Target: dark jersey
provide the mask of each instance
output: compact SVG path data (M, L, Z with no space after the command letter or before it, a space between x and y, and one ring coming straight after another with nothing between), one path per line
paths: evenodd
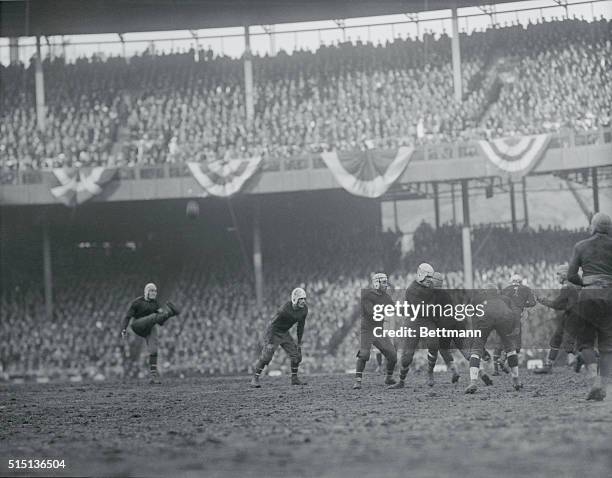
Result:
M137 319L156 313L160 307L159 302L155 299L147 300L142 296L136 299L131 303L127 313L124 319L124 323L123 328L126 328L131 318Z
M612 282L612 237L606 234L597 233L587 239L579 242L575 245L572 257L569 264L568 276L568 280L577 285L589 285L594 277L604 277L608 282ZM583 271L582 280L578 274L578 268L582 268ZM586 279L590 276L595 276L590 279Z
M520 284L516 285L514 284L503 289L502 294L510 300L513 310L522 313L524 309L532 307L536 305L536 301L533 292L529 287Z
M289 331L293 325L297 323L297 333L298 343L300 343L303 335L305 320L308 313L308 307L304 305L304 308L294 308L290 300L276 313L276 314L269 326L269 333L284 333Z
M361 302L361 313L362 315L361 328L365 330L373 330L374 327L383 325L384 320L376 321L373 319L375 305L385 305L394 304L392 298L384 291L378 291L371 289L362 291Z
M418 304L422 302L427 303L432 303L436 289L431 288L423 285L417 282L418 281L413 281L406 290L405 295L405 299L408 303Z
M475 304L482 304L484 315L481 317L475 315L474 322L481 322L486 321L490 322L505 321L513 321L515 317L515 313L513 312L511 299L503 294L495 290L481 290L476 296Z
M559 316L564 316L577 303L579 290L578 286L568 282L563 284L559 294L555 299L541 299L542 304L559 312Z

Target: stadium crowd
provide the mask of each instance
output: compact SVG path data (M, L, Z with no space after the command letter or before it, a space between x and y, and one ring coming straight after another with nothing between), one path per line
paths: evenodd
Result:
M302 51L253 58L254 82L254 117L250 125L246 119L242 61L215 55L209 49L167 54L149 51L131 58L92 56L69 64L61 57L44 59L46 111L44 132L37 128L34 87L34 62L0 67L0 168L24 170L65 166L146 164L191 160L204 161L248 155L286 157L332 149L361 149L366 140L381 148L479 137L561 130L565 128L587 129L608 125L612 106L610 21L603 19L591 22L569 19L500 26L461 35L462 52L463 102L453 101L450 37L426 33L422 39L401 38L375 45L358 41L320 47L316 52Z
M153 261L147 275L125 272L139 270L140 251L113 255L99 254L56 269L53 319L45 321L43 292L37 282L6 285L0 294L2 348L0 352L0 363L5 373L51 375L69 372L86 376L122 374L127 346L119 338L121 321L131 300L142 293L141 287L156 276L162 300L170 299L181 306L183 314L165 324L160 334L162 370L178 373L229 374L248 372L258 352L265 327L281 304L287 301L292 288L301 285L307 290L310 312L304 333L305 369L342 370L354 366L355 343L353 333L359 321L358 300L361 288L369 286L369 273L382 267L384 235L370 231L353 231L348 241L345 229L329 227L324 238L319 231L301 232L298 241L290 235L276 244L275 253L264 264L266 284L263 308L257 307L253 291L252 271L241 262L239 254L206 256L197 261L192 258L179 265L174 257L171 262ZM520 273L531 288L556 289L555 267L568 259L573 243L585 237L585 232L556 229L528 230L515 233L500 227L483 227L474 231L475 287L493 281L504 287L513 273ZM414 234L414 247L390 277L395 288L406 287L412 279L418 262L430 261L435 268L445 273L447 288L460 287L463 283L457 247L460 228L448 225L436 230L424 222ZM545 344L552 325L550 310L538 305L532 312L523 335ZM287 366L285 354L278 353L271 369ZM330 353L330 339L342 331L338 346Z

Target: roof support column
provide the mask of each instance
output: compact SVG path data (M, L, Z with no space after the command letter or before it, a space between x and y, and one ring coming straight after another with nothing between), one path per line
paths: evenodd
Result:
M251 56L249 27L247 24L244 28L245 47L244 58L244 77L246 113L247 125L247 130L251 130L254 113L253 90L253 74Z
M35 74L35 90L36 104L37 126L41 133L45 128L45 103L44 80L41 49L40 36L36 36Z
M473 288L473 271L472 262L471 239L470 221L469 200L469 183L467 179L463 179L462 184L463 219L462 232L462 243L463 261L464 283L464 287L468 289Z
M454 99L459 102L462 100L462 87L461 64L460 46L459 35L458 20L457 9L456 7L452 9L452 17L451 21L452 27L452 35L451 39L452 55L453 78L454 92Z

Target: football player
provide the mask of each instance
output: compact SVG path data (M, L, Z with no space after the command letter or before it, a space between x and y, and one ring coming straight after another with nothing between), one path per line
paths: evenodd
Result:
M151 282L145 285L143 296L136 299L132 302L126 315L123 320L121 335L124 340L127 338L128 330L140 338L146 342L149 355L150 378L150 382L156 384L161 383L157 367L158 355L158 325L163 326L168 319L179 314L180 310L170 302L166 302L165 308L161 308L157 300L157 286ZM130 356L129 367L131 368L135 359L140 356L140 350L142 346L142 340L137 339L130 351Z
M576 330L579 350L587 370L591 387L586 399L600 401L606 397L606 386L612 375L612 219L606 214L600 212L593 215L590 226L591 237L576 244L568 267L568 280L574 284L582 287L579 293L576 308L579 326ZM597 358L594 348L595 340L598 344L599 354L599 369L598 371ZM578 273L581 267L582 277Z
M434 376L433 372L437 359L438 352L440 353L447 367L452 373L451 383L457 383L460 377L451 350L452 343L464 357L469 364L470 354L469 345L464 338L456 337L444 337L439 339L438 344L438 350L434 347L428 350L428 386L434 386ZM443 305L448 304L453 304L453 300L450 294L446 290L442 290L444 282L444 276L438 272L434 272L432 279L433 288L436 289L436 303ZM448 330L466 330L466 320L460 321L453 317L441 317L438 321L439 326ZM482 381L488 386L494 384L489 376L480 368L479 375Z
M473 328L481 331L481 336L473 338L470 357L470 384L465 391L466 395L476 393L481 360L483 356L487 339L491 332L495 330L499 336L507 355L507 359L511 370L513 386L517 391L523 388L519 380L517 347L518 339L518 329L514 312L509 298L499 292L495 284L486 284L484 289L476 293L475 301L484 305L484 312L482 316L474 315L473 320Z
M254 367L255 371L250 384L254 388L260 388L260 376L265 366L269 364L280 345L290 358L291 368L291 385L306 385L307 383L298 379L298 367L302 360L301 348L306 318L308 314L308 308L306 302L306 293L303 288L294 288L291 294L291 299L282 306L266 329L263 341L261 354ZM297 323L297 343L288 331Z
M374 327L383 327L384 321L375 321L373 317L375 305L386 305L393 304L392 298L388 295L387 290L389 287L388 278L385 273L377 273L372 276L372 288L367 290L362 291L361 302L361 313L360 346L357 357L355 381L352 389L361 389L362 384L363 372L370 357L371 349L373 345L379 350L386 359L386 373L385 384L392 385L396 383L392 376L394 372L397 361L397 352L391 340L386 337L374 337Z
M510 285L503 289L502 294L509 298L512 309L515 315L516 325L518 327L517 346L516 354L520 353L522 342L522 320L527 317L527 308L535 307L536 303L533 291L527 286L523 284L523 278L518 274L511 275L511 281ZM501 358L503 348L497 347L494 350L494 374L499 374L498 370L501 369L506 372L508 372Z
M567 281L568 264L557 267L556 276L561 288L559 295L553 300L542 297L536 297L537 301L542 304L557 311L555 319L556 323L555 330L550 340L550 349L543 366L534 370L535 374L547 374L552 372L552 368L562 345L565 345L565 350L568 355L574 353L575 343L575 338L568 333L568 321L578 298L579 287Z
M413 304L434 304L436 299L434 292L433 285L434 268L428 263L423 263L418 266L417 270L416 279L410 284L406 290L405 297L406 302ZM434 338L421 339L418 333L413 337L405 337L403 340L403 348L400 363L400 371L399 380L396 384L389 387L389 389L397 389L404 388L406 377L417 347L421 343L428 349L438 349L438 339ZM434 330L437 326L433 319L422 313L412 321L411 326L413 330L419 331L421 327L426 327Z

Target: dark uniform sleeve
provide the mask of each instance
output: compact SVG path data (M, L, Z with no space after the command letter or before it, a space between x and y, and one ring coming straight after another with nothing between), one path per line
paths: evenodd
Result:
M301 346L303 334L304 333L305 321L307 314L308 313L306 313L303 318L298 321L297 328L297 338L298 346Z
M131 318L135 316L136 301L133 301L131 304L129 309L126 315L123 320L122 330L128 329L127 328L127 327Z
M582 280L579 275L578 271L582 263L580 255L580 252L576 244L573 251L572 257L569 263L568 276L568 281L579 286L583 286Z
M362 299L362 308L365 313L367 317L372 318L374 313L374 302L371 297L370 293L365 293Z
M541 301L542 304L550 308L557 310L566 310L568 307L570 302L571 292L568 287L561 288L561 290L559 295L553 300L546 298L542 298Z

